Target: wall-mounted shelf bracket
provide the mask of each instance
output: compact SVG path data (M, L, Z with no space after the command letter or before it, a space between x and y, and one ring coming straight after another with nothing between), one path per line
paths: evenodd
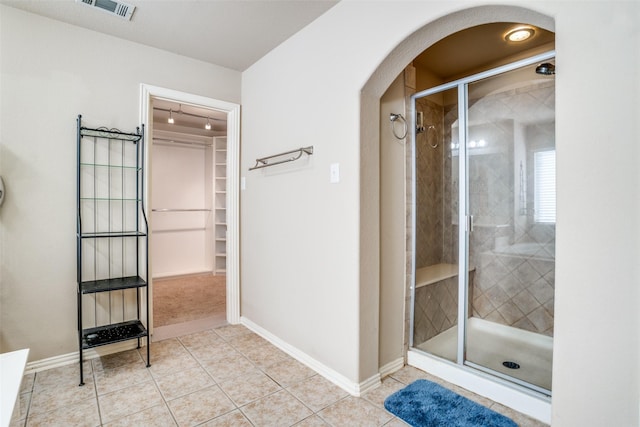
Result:
M313 146L309 146L307 147L302 147L298 149L285 152L257 159L256 160L256 164L252 167L248 170L253 170L267 167L289 162L295 161L301 158L303 154L312 155L313 153Z

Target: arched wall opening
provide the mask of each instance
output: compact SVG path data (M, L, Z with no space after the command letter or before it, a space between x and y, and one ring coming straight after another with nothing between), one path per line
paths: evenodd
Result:
M497 22L517 22L529 24L550 31L555 31L554 19L529 9L511 6L482 6L457 12L440 18L427 24L400 43L375 70L361 91L360 144L360 177L361 187L360 244L362 257L360 267L361 283L361 295L368 300L378 299L378 312L363 313L362 319L367 319L378 325L377 337L369 336L370 342L377 342L378 358L378 371L382 376L402 366L405 362L408 332L409 278L405 278L405 226L395 227L395 231L382 228L384 219L380 212L382 207L381 186L385 185L381 168L381 149L382 129L387 129L388 123L381 122L381 98L397 77L414 58L440 40L455 33L474 26ZM389 239L396 241L396 247L402 251L401 259L396 259L397 270L385 264L389 261L382 255L383 247ZM364 298L361 306L364 311L366 306ZM403 185L404 175L398 184ZM405 206L401 206L403 216ZM369 377L363 372L362 377Z

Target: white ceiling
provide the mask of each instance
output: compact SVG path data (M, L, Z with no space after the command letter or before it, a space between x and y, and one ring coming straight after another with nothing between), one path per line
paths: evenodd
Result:
M94 7L90 7L73 0L0 0L0 3L60 21L193 58L239 71L245 70L260 58L321 15L338 2L334 0L202 0L196 1L174 0L122 0L136 8L130 21L117 17Z

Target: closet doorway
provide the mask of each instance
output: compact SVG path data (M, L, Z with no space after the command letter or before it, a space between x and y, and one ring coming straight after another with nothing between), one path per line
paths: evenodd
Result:
M149 93L147 109L148 199L150 269L152 306L151 311L153 341L208 329L227 323L235 323L232 315L235 302L234 281L227 277L228 263L233 273L234 260L230 259L236 249L228 241L229 217L228 201L235 199L229 195L228 147L229 125L234 125L234 112L192 102L183 97L171 98Z

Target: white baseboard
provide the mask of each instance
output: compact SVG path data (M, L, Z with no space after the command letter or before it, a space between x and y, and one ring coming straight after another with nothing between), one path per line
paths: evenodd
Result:
M300 362L312 369L325 378L349 393L354 396L360 396L377 387L381 384L380 375L379 373L359 383L350 380L336 371L320 362L261 327L245 317L240 318L242 324L274 345Z
M25 368L25 374L28 374L42 371L58 367L79 363L79 352L73 352L36 361L28 362ZM86 350L83 351L83 359L88 360L111 354L137 348L137 341L133 340L98 347ZM140 344L144 345L144 341Z
M379 372L381 379L399 370L404 367L404 357L400 357L392 361L381 367L380 367Z

